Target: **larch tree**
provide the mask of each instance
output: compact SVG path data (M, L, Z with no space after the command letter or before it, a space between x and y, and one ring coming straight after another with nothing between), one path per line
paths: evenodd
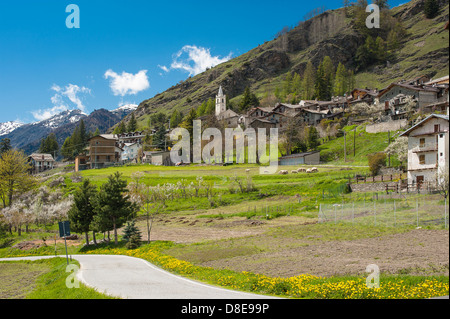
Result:
M0 161L0 194L4 207L12 205L14 196L28 191L36 186L36 179L29 174L30 166L27 158L23 152L15 149L11 149L2 154Z

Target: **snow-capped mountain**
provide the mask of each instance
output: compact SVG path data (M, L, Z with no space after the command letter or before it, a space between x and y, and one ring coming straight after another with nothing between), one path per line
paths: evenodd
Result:
M23 125L23 123L21 123L13 121L7 121L9 122L1 123L0 124L0 136L2 136L8 134L12 132Z
M84 113L80 110L78 109L74 109L76 110L70 110L59 113L48 119L40 121L40 122L33 123L32 125L38 125L46 127L50 129L56 129L64 125L71 123L75 123L79 121L83 118L86 118L88 115Z
M13 147L23 149L28 155L36 151L39 147L41 139L46 138L51 132L56 135L59 146L63 144L66 138L71 135L82 118L85 123L86 132L94 132L98 128L103 133L123 119L127 115L137 108L137 105L125 105L112 111L104 109L99 109L94 111L88 115L77 109L65 111L55 115L48 119L33 123L28 124L24 124L4 134L1 138L9 138ZM3 122L0 126L0 133L2 129ZM8 127L12 127L12 123ZM5 132L7 127L5 124Z
M127 105L123 105L115 109L110 111L112 113L122 118L126 116L137 109L138 107L138 105L134 104L125 104Z

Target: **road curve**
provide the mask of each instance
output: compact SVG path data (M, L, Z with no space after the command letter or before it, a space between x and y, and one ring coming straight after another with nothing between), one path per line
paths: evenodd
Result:
M172 274L142 259L127 256L117 255L72 255L72 258L76 260L80 263L80 268L77 274L78 279L86 285L106 294L126 299L253 299L274 298L272 297L235 291L209 285ZM27 260L34 260L46 258L52 258L55 256L43 256L41 257L32 257L0 258L0 261Z

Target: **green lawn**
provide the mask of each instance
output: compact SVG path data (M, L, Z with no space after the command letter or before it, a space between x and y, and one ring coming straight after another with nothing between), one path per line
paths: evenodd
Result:
M0 299L111 299L111 298L94 290L80 283L79 287L68 288L66 281L73 285L75 281L68 276L73 276L73 271L67 271L67 263L65 258L53 258L51 259L45 259L34 261L24 261L0 262L0 280L2 284L0 287ZM72 267L79 268L78 262L73 261L69 263Z

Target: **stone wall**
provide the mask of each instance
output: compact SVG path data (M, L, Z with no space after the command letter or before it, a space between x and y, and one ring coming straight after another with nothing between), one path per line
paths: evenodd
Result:
M401 119L403 120L398 120L385 122L369 125L366 126L366 132L369 133L375 133L393 131L397 131L407 126L408 122L406 119Z

